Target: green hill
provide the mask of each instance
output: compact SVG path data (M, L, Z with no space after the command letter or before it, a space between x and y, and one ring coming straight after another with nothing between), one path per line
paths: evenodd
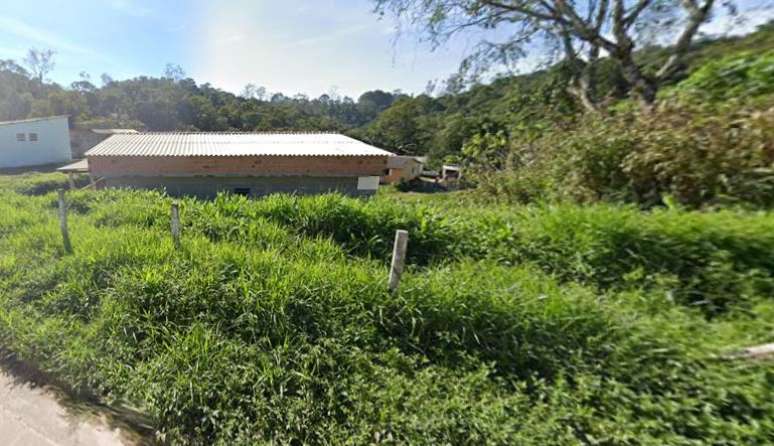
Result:
M463 145L474 137L502 131L520 138L522 131L543 132L555 122L572 120L583 113L566 91L567 79L561 63L548 69L530 74L502 78L485 85L477 85L462 93L441 95L438 99L423 95L402 98L378 115L374 121L355 131L359 137L396 151L423 155L430 154L438 162L446 157L459 158ZM760 27L757 32L741 37L703 40L696 42L686 58L686 64L672 82L676 83L690 76L706 64L741 53L759 54L774 49L774 23ZM606 73L599 87L602 96L610 96L613 101L623 100L618 85L624 81L611 61L603 60L600 71ZM660 66L666 53L660 48L646 48L636 54L645 66Z

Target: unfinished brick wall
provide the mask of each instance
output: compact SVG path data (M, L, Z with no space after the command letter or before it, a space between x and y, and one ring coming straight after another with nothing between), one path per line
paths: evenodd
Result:
M90 156L89 167L92 175L102 177L145 176L200 176L204 175L273 176L281 176L296 175L322 177L329 176L377 176L382 175L387 164L387 156L268 156L220 157L150 157L136 156L124 157Z
M100 187L117 188L148 189L164 190L169 196L193 196L201 198L213 198L219 193L239 193L253 197L258 197L276 193L306 195L336 192L347 195L360 197L374 195L375 190L358 190L358 177L310 177L306 176L244 177L230 176L208 177L149 177L142 177L121 177L109 178L100 183Z

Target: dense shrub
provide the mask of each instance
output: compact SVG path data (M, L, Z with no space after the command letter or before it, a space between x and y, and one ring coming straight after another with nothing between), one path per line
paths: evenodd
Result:
M766 51L761 53L744 52L717 60L710 61L703 65L688 78L680 83L675 90L706 100L720 101L743 97L748 97L760 96L774 93L774 51Z
M553 129L526 143L513 136L508 157L512 161L500 171L490 167L476 170L477 158L467 160L481 193L509 201L523 202L549 200L569 200L579 202L612 201L626 201L649 207L662 204L670 199L689 207L736 204L767 207L774 204L774 107L760 103L754 107L736 104L698 105L674 100L648 113L634 110L623 111L614 116L587 116L571 129ZM468 153L482 153L470 149Z

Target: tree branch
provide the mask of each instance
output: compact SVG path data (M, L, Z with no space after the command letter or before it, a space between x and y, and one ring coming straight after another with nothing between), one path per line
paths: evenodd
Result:
M682 4L688 11L688 20L685 28L679 37L674 47L673 53L659 70L656 74L657 80L663 80L671 76L678 68L688 50L693 39L698 30L708 17L715 0L704 0L704 4L700 6L693 0L683 0Z
M496 0L482 0L481 3L487 6L504 9L512 12L516 12L527 16L544 20L549 20L553 21L555 18L549 9L549 13L539 12L523 5L506 3ZM544 1L539 3L544 5Z
M636 20L639 16L652 2L652 0L640 0L635 7L630 10L623 18L624 23L627 28L631 26Z

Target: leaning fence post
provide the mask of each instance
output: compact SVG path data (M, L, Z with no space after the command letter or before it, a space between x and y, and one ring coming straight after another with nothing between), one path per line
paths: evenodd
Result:
M60 226L61 233L62 233L64 249L67 254L72 253L72 248L69 236L67 221L67 210L65 200L65 193L64 189L59 188L58 191L58 210Z
M177 202L173 202L171 206L171 232L175 248L178 249L180 248L180 231L179 210L179 206Z
M406 230L398 230L397 229L394 244L389 279L388 286L389 292L394 292L398 288L405 261L406 249L407 251L408 233Z

